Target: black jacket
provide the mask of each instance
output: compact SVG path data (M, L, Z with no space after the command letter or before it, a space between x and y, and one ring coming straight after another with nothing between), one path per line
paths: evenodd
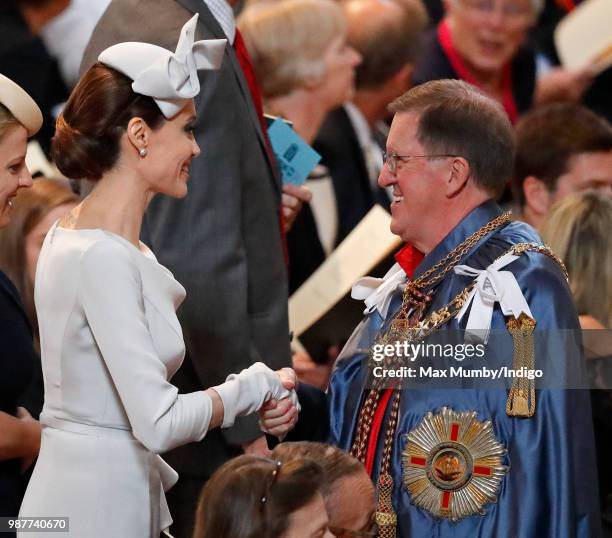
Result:
M17 290L5 274L0 271L0 411L15 416L21 398L30 384L37 361L37 356L34 350L31 329ZM16 459L0 461L0 516L7 517L16 517L22 500L24 485L20 470L20 461Z

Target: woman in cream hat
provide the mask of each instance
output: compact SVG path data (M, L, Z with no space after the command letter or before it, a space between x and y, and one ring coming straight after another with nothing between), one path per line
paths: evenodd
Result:
M28 387L36 361L31 329L17 289L5 274L0 271L0 433L0 513L0 517L16 517L21 499L22 485L21 469L29 466L38 453L40 441L40 424L32 419L24 408L18 406L18 401ZM9 224L13 199L20 188L30 188L32 180L25 163L27 139L38 131L42 124L42 115L37 105L23 89L6 77L0 74L0 228Z
M183 361L185 347L175 310L185 297L185 290L139 239L144 210L157 192L176 198L186 197L190 162L200 153L191 131L196 120L193 98L199 93L198 69L218 69L224 53L225 40L194 41L197 15L184 25L175 52L145 43L122 43L106 49L77 85L58 120L52 149L57 166L68 178L86 178L97 183L89 196L49 230L40 254L35 281L35 303L38 316L45 387L41 451L20 512L21 517L69 516L69 536L84 538L108 537L156 538L172 523L164 493L179 477L158 455L182 444L201 440L212 427L230 427L237 416L253 413L271 398L295 397L293 371L274 372L259 362L215 387L182 395L169 381ZM294 406L287 420L293 421L297 411ZM23 536L33 538L40 534L29 532Z

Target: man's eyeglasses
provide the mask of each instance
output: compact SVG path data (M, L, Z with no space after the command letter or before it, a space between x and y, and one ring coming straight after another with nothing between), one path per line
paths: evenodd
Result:
M397 165L398 161L405 163L411 160L415 159L424 158L429 159L444 158L448 158L457 157L457 155L400 155L393 153L390 154L386 152L383 152L383 161L386 165L390 173L395 175L397 171Z
M501 2L498 0L461 0L461 3L470 9L485 14L489 15L495 12L500 8L503 15L510 19L522 19L532 16L533 12L530 4L511 2Z

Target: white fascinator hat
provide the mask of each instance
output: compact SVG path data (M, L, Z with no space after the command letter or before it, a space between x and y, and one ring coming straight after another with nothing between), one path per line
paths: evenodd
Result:
M29 94L18 85L4 75L0 74L0 102L27 130L28 136L32 136L38 132L42 125L43 121L41 110Z
M136 93L153 98L164 116L169 119L179 113L185 105L185 101L198 95L200 88L197 71L201 69L210 70L218 70L221 64L227 39L218 39L194 41L198 15L196 14L183 26L175 53L161 47L143 42L125 42L114 45L104 50L98 57L99 62L118 71L133 80L132 89Z

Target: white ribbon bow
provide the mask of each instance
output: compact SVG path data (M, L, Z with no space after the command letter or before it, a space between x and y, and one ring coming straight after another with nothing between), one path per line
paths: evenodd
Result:
M485 344L488 342L494 306L496 302L500 304L503 314L507 316L511 315L518 318L522 312L529 316L533 317L514 274L509 271L499 271L504 267L519 258L517 256L507 253L482 271L465 265L460 265L453 268L456 274L475 277L475 285L456 318L460 322L471 304L472 306L466 328L466 339L472 338Z
M100 54L97 60L119 71L133 80L132 88L134 92L153 98L166 118L170 119L180 112L185 105L185 101L198 95L200 88L197 71L201 69L218 70L222 62L227 39L219 39L194 41L198 17L196 13L182 28L175 52L147 43L128 42L118 44L108 48Z
M384 320L386 317L390 303L395 291L404 288L407 280L406 274L397 262L385 275L383 278L365 277L360 279L352 286L351 297L358 300L363 300L366 306L364 311L364 315L370 314L377 309Z

